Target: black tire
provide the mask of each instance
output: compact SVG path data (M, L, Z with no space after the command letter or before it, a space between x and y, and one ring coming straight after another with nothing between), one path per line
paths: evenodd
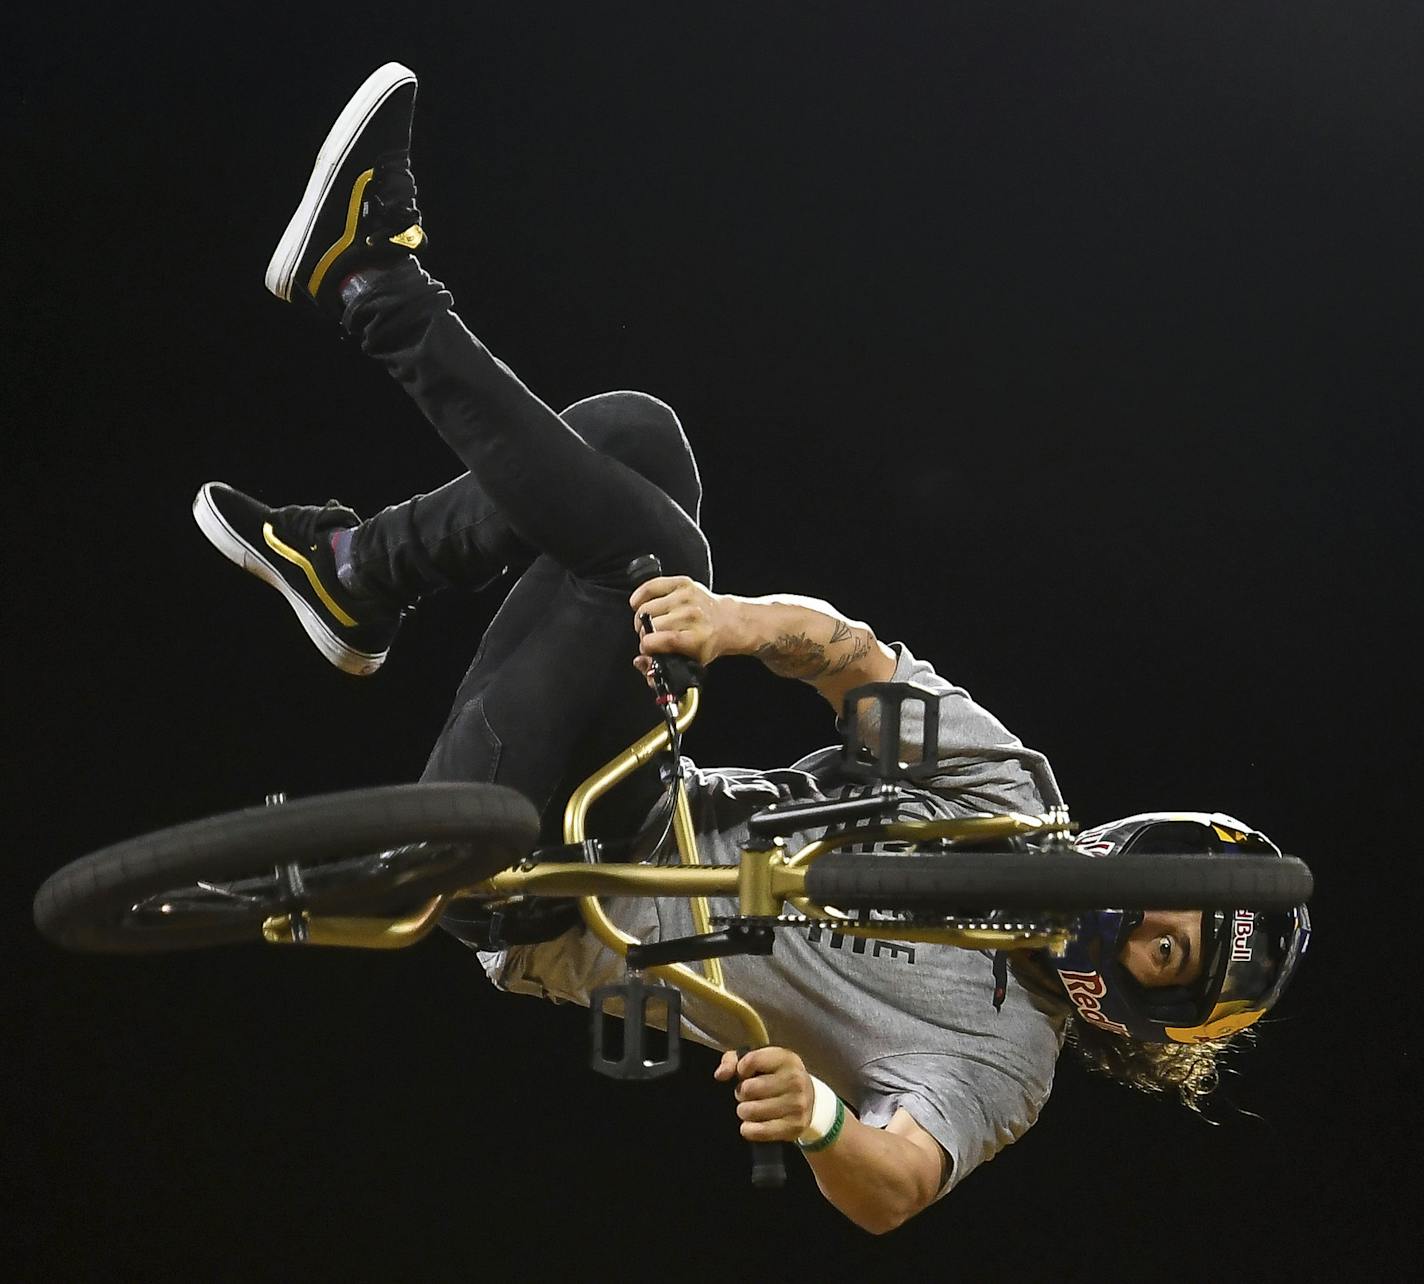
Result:
M815 861L807 871L807 896L818 904L840 908L942 913L979 912L989 909L1072 912L1105 908L1178 910L1247 908L1263 912L1291 908L1308 900L1314 886L1309 868L1297 858L1268 855L1144 854L1092 857L1073 852L1031 851L938 851L897 854L834 852Z
M135 837L77 859L50 876L35 895L34 918L39 931L53 943L72 950L112 953L144 953L261 940L261 923L274 909L270 902L248 905L223 901L205 913L195 904L174 915L139 907L156 898L170 896L181 903L204 883L233 884L245 879L270 878L278 865L294 864L313 879L314 891L299 902L304 908L346 913L381 913L477 882L523 859L536 843L540 821L532 804L515 790L490 784L431 783L368 788L222 814ZM393 872L386 867L375 880L369 877L370 861L351 860L391 849L408 853Z

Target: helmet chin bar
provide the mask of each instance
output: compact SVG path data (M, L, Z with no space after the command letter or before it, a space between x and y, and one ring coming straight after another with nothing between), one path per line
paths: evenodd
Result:
M1190 1044L1226 1037L1255 1023L1264 1013L1262 1009L1246 1010L1238 1007L1234 1010L1229 1010L1233 1005L1222 1005L1222 1015L1214 1015L1204 1023L1191 1027L1167 1027L1165 1031L1168 1040L1175 1043Z
M1226 1036L1252 1024L1274 1005L1291 978L1300 960L1308 949L1311 932L1309 913L1305 904L1286 914L1265 916L1259 930L1267 933L1266 948L1275 945L1275 953L1284 953L1273 965L1273 979L1264 995L1255 999L1235 997L1230 990L1232 977L1229 964L1219 1003L1202 1024L1188 1029L1168 1028L1165 1033L1175 1042L1193 1042ZM1243 911L1239 911L1232 918L1238 918Z

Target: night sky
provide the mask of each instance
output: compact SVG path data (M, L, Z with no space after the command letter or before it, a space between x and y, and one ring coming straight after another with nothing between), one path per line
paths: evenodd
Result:
M15 1280L424 1280L771 1276L1090 1280L1113 1274L1282 1279L1384 1274L1418 1232L1407 1184L1417 1164L1417 663L1405 617L1417 592L1424 9L1410 0L1270 3L498 4L46 6L6 18L4 343L7 853L2 1272ZM472 329L555 408L607 388L643 388L675 406L699 454L718 589L820 595L931 660L1049 758L1080 823L1167 807L1232 811L1315 870L1315 944L1288 996L1202 1120L1086 1075L1067 1059L1038 1126L934 1208L886 1240L865 1236L822 1200L798 1159L784 1193L754 1193L712 1052L691 1047L681 1076L649 1087L608 1083L586 1069L585 1014L491 991L470 955L443 934L398 955L242 948L129 960L65 954L37 937L28 906L41 880L66 861L123 837L264 799L415 779L495 600L446 594L424 602L377 678L347 679L317 656L278 597L224 562L192 525L193 491L217 478L278 504L339 498L364 512L441 484L461 466L399 390L330 327L267 295L261 276L334 114L370 70L396 58L420 75L413 160L435 273ZM731 659L716 666L687 752L702 764L779 765L834 737L813 691Z

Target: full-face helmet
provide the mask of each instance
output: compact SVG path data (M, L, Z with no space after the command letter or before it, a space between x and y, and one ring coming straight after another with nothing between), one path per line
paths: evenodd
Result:
M1061 957L1044 956L1082 1019L1103 1030L1150 1043L1192 1043L1222 1037L1253 1024L1277 1001L1308 945L1311 927L1305 905L1287 911L1264 913L1245 908L1202 913L1202 968L1198 979L1186 986L1147 987L1140 984L1118 958L1124 944L1143 919L1142 911L1107 910L1083 914L1074 938ZM1081 832L1074 845L1088 855L1108 857L1128 852L1281 853L1275 843L1235 818L1219 813L1158 812L1135 815Z

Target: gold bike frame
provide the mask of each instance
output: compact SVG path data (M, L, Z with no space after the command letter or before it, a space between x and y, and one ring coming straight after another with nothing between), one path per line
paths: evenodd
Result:
M677 866L572 862L525 862L456 892L439 895L398 918L283 914L265 920L262 935L270 943L324 945L371 949L405 948L431 933L451 899L472 897L503 900L518 896L577 897L583 920L601 943L622 958L638 940L615 926L600 903L601 896L689 898L696 933L710 932L709 896L736 896L741 915L777 916L785 903L809 917L835 919L834 932L875 939L883 930L854 920L842 911L810 901L805 892L806 871L813 861L840 847L891 842L915 843L1012 838L1029 834L1068 833L1067 816L1059 813L899 821L857 828L808 843L789 856L780 838L768 850L741 849L737 865L704 866L700 862L685 785L679 777L673 788L673 828L681 863ZM567 800L563 826L566 844L585 842L588 811L599 798L672 745L672 732L666 723L650 731L583 781ZM1063 949L1068 929L1041 930L1014 925L918 926L886 922L894 940L943 944L974 950ZM708 959L702 974L681 963L652 966L649 973L714 1006L738 1022L751 1047L769 1042L766 1026L757 1011L725 986L719 959ZM696 718L701 693L694 687L671 713L679 737Z

